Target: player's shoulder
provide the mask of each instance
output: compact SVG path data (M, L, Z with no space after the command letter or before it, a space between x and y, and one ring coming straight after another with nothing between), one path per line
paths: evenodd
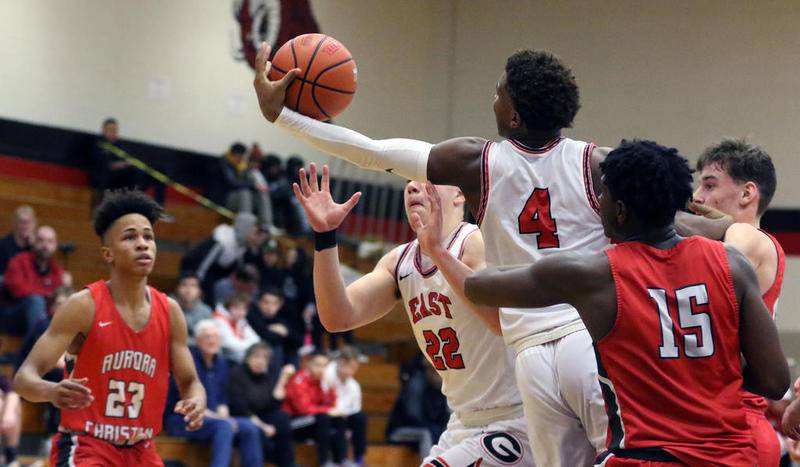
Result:
M64 304L58 308L55 316L59 317L58 322L70 322L76 324L90 326L95 314L95 302L89 289L84 288L70 295Z
M738 222L731 225L725 232L725 243L733 246L737 248L749 258L758 264L763 260L775 256L775 244L770 236L760 229L750 224Z
M376 270L378 268L386 270L393 276L395 275L395 271L404 254L408 251L414 242L411 242L401 244L393 248L383 256L381 258L376 266Z

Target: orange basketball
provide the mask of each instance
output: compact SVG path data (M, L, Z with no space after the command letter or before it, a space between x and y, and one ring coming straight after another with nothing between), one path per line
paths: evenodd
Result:
M300 73L287 90L285 105L291 109L318 120L326 121L341 113L349 104L353 98L357 84L357 71L356 64L346 47L332 37L316 33L301 35L285 43L274 55L269 76L270 80L277 80L293 68L300 68Z

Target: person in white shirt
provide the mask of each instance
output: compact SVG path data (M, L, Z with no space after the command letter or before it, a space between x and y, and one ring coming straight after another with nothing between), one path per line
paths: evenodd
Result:
M324 383L335 389L336 395L336 411L342 415L334 419L336 423L343 423L351 433L351 439L353 450L354 464L363 466L363 458L366 450L367 416L362 410L362 394L361 387L354 377L359 367L359 353L354 347L346 346L340 350L336 359L328 364L325 372Z
M218 306L213 313L213 317L219 328L223 352L226 358L237 363L242 363L245 353L250 346L260 341L259 337L246 320L249 297L235 294L226 301L224 306Z

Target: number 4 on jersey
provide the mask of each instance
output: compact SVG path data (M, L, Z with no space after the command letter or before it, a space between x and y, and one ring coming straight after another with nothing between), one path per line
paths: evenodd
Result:
M518 217L519 234L537 234L537 249L558 248L559 244L556 221L551 214L551 206L549 188L535 188L533 192L528 199Z

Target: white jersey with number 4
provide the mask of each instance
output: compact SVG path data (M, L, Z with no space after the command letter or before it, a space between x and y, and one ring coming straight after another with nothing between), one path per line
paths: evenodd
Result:
M479 317L454 293L441 272L421 251L417 240L403 246L395 271L399 290L418 345L443 380L442 391L447 398L449 406L458 414L520 405L521 401L514 375L513 352L504 342L502 338L491 333ZM466 238L477 230L477 226L463 222L451 234L447 242L448 250L460 259Z
M477 220L484 239L487 264L492 267L534 262L547 255L567 251L582 253L594 253L602 250L609 242L604 234L599 214L599 205L593 189L590 160L594 144L559 137L541 148L529 148L514 140L485 143L482 158L482 190ZM561 304L537 309L501 309L501 324L505 341L518 350L562 337L584 327L577 312L571 305Z

